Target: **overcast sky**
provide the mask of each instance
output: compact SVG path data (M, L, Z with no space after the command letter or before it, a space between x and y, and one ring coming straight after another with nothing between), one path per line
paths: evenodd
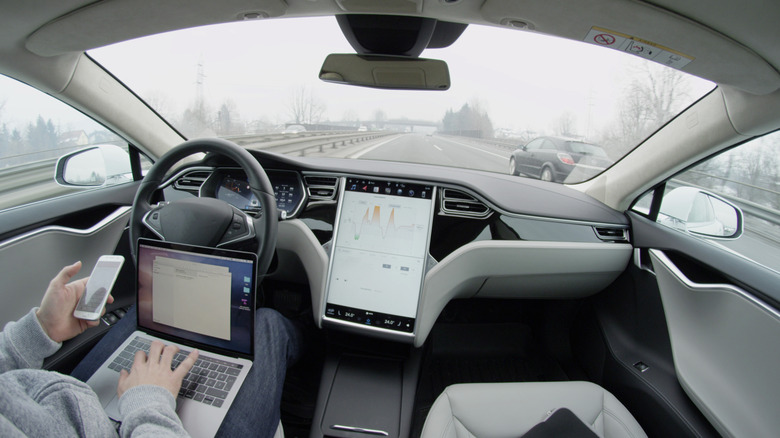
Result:
M198 65L202 65L204 98L213 108L231 100L245 121L260 119L275 123L290 121L289 107L293 91L305 85L325 106L324 119L336 121L353 114L363 120L372 118L376 110L381 109L391 118L406 118L440 121L448 109L458 110L465 102L477 102L487 110L495 128L546 131L564 113L573 114L579 130L584 134L613 122L631 72L642 59L592 45L524 32L470 25L459 40L447 49L427 49L421 56L446 60L453 85L449 91L389 91L347 86L322 82L317 78L322 62L329 53L354 53L333 17L255 21L205 27L149 37L94 50L90 54L164 114L179 114L195 100ZM6 107L1 116L4 121L34 118L41 107L37 101L17 98L5 81L0 83L0 102L6 99ZM705 92L713 86L698 80L688 101Z

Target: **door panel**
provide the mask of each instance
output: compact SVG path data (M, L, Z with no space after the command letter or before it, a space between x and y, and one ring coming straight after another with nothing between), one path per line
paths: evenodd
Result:
M777 408L780 404L780 381L776 377L776 364L780 363L780 312L738 287L722 283L698 283L689 279L667 254L658 250L649 250L660 290L670 335L675 366L679 381L694 402L723 436L775 436L780 428L780 418L777 414Z
M0 212L0 276L4 283L1 290L0 324L17 319L39 304L49 282L63 266L81 259L83 266L77 277L81 278L89 275L98 257L104 254L113 254L121 240L129 218L129 211L138 183L130 183L119 186L90 190L7 210ZM132 267L131 261L125 265Z
M90 228L82 229L59 226L46 226L0 243L0 258L4 261L0 265L0 276L4 281L2 301L4 305L0 309L0 325L19 318L33 307L39 305L49 282L63 266L81 259L83 266L77 277L88 276L100 255L113 254L119 240L128 222L130 207L125 206L119 208Z
M671 344L675 372L678 380L688 396L716 429L723 436L775 436L780 424L776 411L780 401L780 382L776 378L775 366L780 358L780 316L778 312L780 273L765 267L729 249L718 241L710 241L661 225L636 212L629 212L636 251L635 264L655 273Z

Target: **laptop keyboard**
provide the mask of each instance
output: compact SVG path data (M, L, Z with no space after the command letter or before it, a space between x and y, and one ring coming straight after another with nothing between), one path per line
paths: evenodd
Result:
M192 369L185 377L178 395L181 398L186 398L217 407L222 407L229 392L233 387L243 366L239 364L232 363L200 354L198 359ZM136 336L108 367L118 373L123 369L130 371L133 363L135 354L139 349L148 353L151 345L151 340ZM189 351L180 350L176 355L172 363L172 369L176 368L188 355Z

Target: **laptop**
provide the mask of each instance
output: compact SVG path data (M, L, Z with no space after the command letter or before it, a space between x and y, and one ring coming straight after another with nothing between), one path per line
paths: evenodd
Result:
M174 359L174 365L178 365L194 347L200 351L198 361L184 380L177 399L177 412L187 432L194 437L215 435L251 367L254 355L255 295L257 256L252 253L187 245L139 238L137 250L137 329L106 361L87 382L97 394L108 416L117 421L122 421L118 408L117 386L121 369L131 370L136 349L148 350L152 340L161 340L165 345L177 345L181 350Z

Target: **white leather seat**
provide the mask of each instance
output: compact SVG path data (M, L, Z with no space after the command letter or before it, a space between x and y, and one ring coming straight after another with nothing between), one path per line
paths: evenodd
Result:
M422 433L421 438L487 438L520 437L536 425L547 418L550 412L560 408L567 408L592 429L598 436L606 438L621 437L646 437L645 433L627 409L609 392L597 385L589 382L531 382L521 383L458 384L447 387L434 403L428 415Z

